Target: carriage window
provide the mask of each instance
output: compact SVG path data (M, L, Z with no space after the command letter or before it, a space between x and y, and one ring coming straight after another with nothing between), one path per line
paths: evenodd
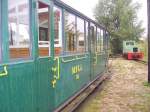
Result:
M77 33L76 31L77 39L77 52L85 52L85 33L84 30L85 32L84 27L84 20L80 18L77 18Z
M106 30L106 50L108 50L109 44L108 45L109 39L109 34Z
M66 53L69 52L75 52L76 50L76 44L77 40L76 35L76 21L75 23L76 19L75 21L75 15L71 14L72 13L65 12L65 16L64 14L65 18L65 31L66 45Z
M100 38L101 40L100 36L101 38L100 32L100 28L97 28L97 52L100 52L101 47L100 49L101 45L100 47L101 43L99 42L101 42Z
M97 50L97 46L96 35L97 35L96 30L96 26L94 24L94 38L93 36L94 40L94 47L95 53Z
M132 45L133 47L134 43L135 42L127 42L126 45Z
M127 42L126 45L129 45L129 42Z
M107 48L107 35L105 30L104 29L104 34L103 39L104 43L103 41L104 45L103 46L105 47L103 48L106 52Z
M88 23L89 22L85 22L85 26L86 30L85 28L86 34L86 39L85 37L86 41L86 45L85 43L86 49L87 52L88 50L88 28L89 30L88 26L89 28Z
M131 42L130 45L134 45L134 42Z
M60 8L56 7L54 7L54 16L55 20L54 18L55 22L55 45L54 43L55 49L55 55L60 55L61 54L62 46L62 10Z
M93 53L97 52L96 51L96 26L92 23L90 23L90 32L91 44L91 48Z
M2 20L1 16L2 18L1 13L1 2L3 1L0 0L0 61L1 63L2 58L1 60L2 55L1 46L2 42L1 44L2 36L2 31L1 33L2 29L2 21L1 20Z
M94 42L94 49L95 47L94 51L96 52L97 51L97 47L96 44L97 46L96 35L97 35L96 32L96 28L95 24L93 24L94 30L94 38L93 36Z
M31 45L30 36L30 30L29 25L30 27L29 16L29 0L8 0L8 17L9 33L9 45L10 57L11 59L18 58L26 58L30 57L30 43Z
M50 31L50 27L49 22L50 24L49 19L49 12L50 12L49 10L49 6L41 2L39 2L38 11L38 19L39 35L38 41L39 47L39 56L41 57L45 56L49 56L50 54L50 44L49 39L50 33L49 33Z
M104 33L102 29L101 31L101 38L100 36L101 40L100 44L101 46L101 51L105 50L104 49L104 45L103 47L104 43Z

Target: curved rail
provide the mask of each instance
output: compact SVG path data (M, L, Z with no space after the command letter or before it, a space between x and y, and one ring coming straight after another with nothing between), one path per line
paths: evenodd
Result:
M141 60L135 60L136 62L147 65L148 63L148 62Z

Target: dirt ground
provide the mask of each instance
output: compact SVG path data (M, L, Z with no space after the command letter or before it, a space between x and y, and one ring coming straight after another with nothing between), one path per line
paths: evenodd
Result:
M79 106L79 108L74 112L150 112L150 86L146 86L147 78L147 71L148 69L146 65L133 61L124 60L120 58L118 58L110 61L110 63L111 69L110 67L111 75L111 79L106 82L105 82L103 90L100 91L99 87L92 95L87 98L83 104Z

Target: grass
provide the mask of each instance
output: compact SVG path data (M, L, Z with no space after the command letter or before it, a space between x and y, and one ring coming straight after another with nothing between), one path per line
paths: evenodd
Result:
M144 86L149 87L150 87L150 83L147 82L143 82Z

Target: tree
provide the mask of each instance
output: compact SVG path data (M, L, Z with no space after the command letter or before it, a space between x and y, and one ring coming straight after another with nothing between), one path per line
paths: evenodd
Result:
M112 52L116 54L118 53L122 53L122 44L123 40L133 40L138 41L144 31L144 30L142 27L142 22L137 20L137 12L140 7L141 6L137 3L133 3L132 0L99 0L99 1L95 8L94 13L95 19L101 24L106 27L106 28L109 32L111 36L110 43L112 48Z

